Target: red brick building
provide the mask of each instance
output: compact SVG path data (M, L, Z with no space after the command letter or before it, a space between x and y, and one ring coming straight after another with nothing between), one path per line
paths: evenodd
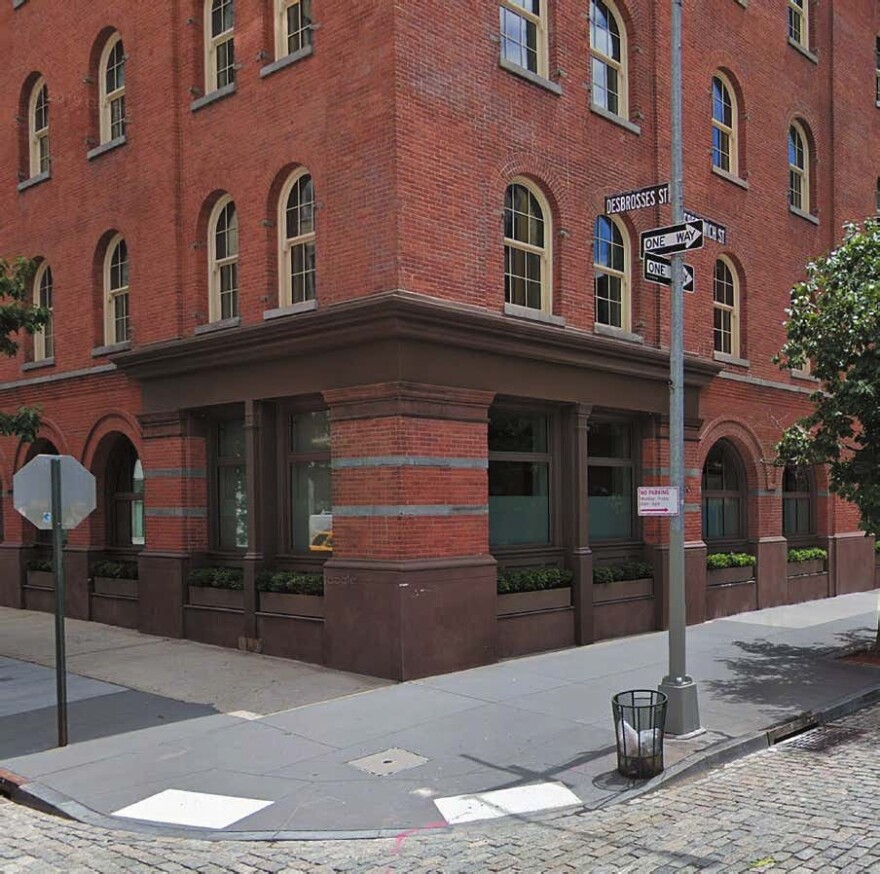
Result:
M659 204L607 216L605 197L669 179L669 4L644 0L504 0L466 4L453 15L443 5L366 0L357 7L317 0L179 0L153 5L6 0L1 5L0 253L38 258L34 298L52 306L53 325L0 367L2 409L39 403L45 421L36 445L2 441L3 541L0 547L0 604L48 609L53 597L29 568L46 545L11 507L12 474L35 453L55 450L77 456L99 478L99 510L68 543L69 615L400 678L440 672L520 653L663 627L666 586L662 526L635 516L634 488L666 481L669 294L642 278L638 232L670 222L670 207ZM809 258L834 246L844 224L875 212L880 180L880 4L872 0L685 0L686 207L713 222L713 238L691 256L697 287L686 303L688 609L690 621L874 586L874 552L852 509L829 497L823 471L783 471L771 464L780 430L808 409L811 377L776 368L787 296ZM571 589L502 599L495 592L498 568L561 567L573 574ZM265 569L323 573L325 595L278 606L256 588ZM193 568L242 568L245 590L207 597L186 584ZM115 588L96 583L95 562L109 559L137 561L139 580ZM636 559L654 566L639 579L593 583L593 570ZM706 572L706 554L734 550L757 556L746 572ZM829 560L806 569L786 564L790 545L824 546Z

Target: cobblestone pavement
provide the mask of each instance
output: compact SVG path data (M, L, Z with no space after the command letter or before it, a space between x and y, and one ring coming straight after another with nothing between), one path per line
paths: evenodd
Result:
M0 872L108 872L148 871L255 872L430 872L526 871L530 872L807 871L850 872L880 869L880 705L770 749L745 758L696 780L672 786L626 804L529 823L511 821L401 837L396 840L279 843L209 842L154 838L93 828L47 816L0 799Z

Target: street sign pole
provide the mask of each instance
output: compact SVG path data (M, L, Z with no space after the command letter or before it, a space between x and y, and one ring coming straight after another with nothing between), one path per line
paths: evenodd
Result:
M63 558L63 532L61 484L61 459L55 456L51 461L51 513L53 538L53 559L55 594L55 629L58 747L66 746L68 741L65 635L65 584Z
M686 671L686 613L684 559L684 505L685 491L684 468L684 290L684 255L680 252L672 255L670 379L670 424L669 428L671 485L678 489L679 513L670 518L668 591L669 605L669 661L668 674L658 687L668 696L666 732L677 736L693 734L701 730L696 685ZM683 165L682 27L683 0L672 0L671 80L672 161L671 192L673 224L684 222Z

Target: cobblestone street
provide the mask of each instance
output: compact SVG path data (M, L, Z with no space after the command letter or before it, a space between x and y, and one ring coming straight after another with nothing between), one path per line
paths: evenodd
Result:
M877 870L880 863L880 710L877 706L691 781L653 793L640 800L599 811L560 816L540 823L505 822L438 833L402 836L397 840L306 843L234 843L152 838L102 830L53 818L0 799L0 869L4 872L56 872L179 871L230 872L325 871L368 872L403 871L598 871L851 871Z

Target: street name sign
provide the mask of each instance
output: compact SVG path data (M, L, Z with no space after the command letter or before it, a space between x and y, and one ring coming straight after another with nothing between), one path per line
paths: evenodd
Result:
M678 487L669 486L651 486L649 487L638 487L637 492L638 516L643 517L670 517L680 515Z
M62 527L67 530L77 527L96 507L96 496L95 477L72 456L38 455L14 475L13 482L14 508L40 530L49 530L53 529L52 518L51 463L54 458L60 459L61 492L62 500Z
M605 214L610 215L617 214L641 209L667 205L669 201L669 182L615 194L605 197Z
M706 238L723 246L727 246L727 240L728 230L726 226L685 209L684 214L685 222L702 221L704 226L704 233Z
M642 233L640 237L642 258L647 254L666 255L702 248L704 236L702 219L697 221L653 229Z
M644 258L643 265L643 277L647 281L669 287L672 283L672 265L670 260L662 256L647 253ZM695 290L695 275L693 265L684 264L684 283L683 290L692 294Z

